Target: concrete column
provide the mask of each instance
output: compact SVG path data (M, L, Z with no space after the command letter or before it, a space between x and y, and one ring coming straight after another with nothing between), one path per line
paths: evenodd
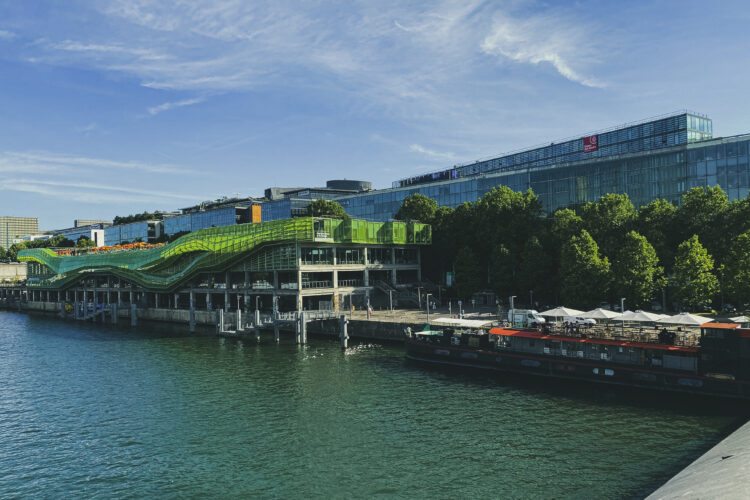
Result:
M279 289L279 284L278 271L274 270L273 273L273 285L275 289Z
M130 307L130 325L133 326L137 326L137 311L136 304L131 302Z
M155 303L155 307L157 310L160 306L159 301L159 293L157 292L154 293Z
M210 290L208 293L207 291L206 298L207 310L210 311L212 310L211 294Z
M300 312L300 331L301 343L306 345L307 341L306 315L305 312Z
M179 293L175 293L174 296L174 309L178 309L179 307Z
M246 312L250 310L250 298L248 292L250 275L249 271L245 270L244 273L244 284L243 288L244 290L243 294L244 308Z
M332 285L333 289L338 288L338 270L334 268L332 274L333 283Z
M106 303L109 304L111 303L111 288L112 286L111 277L108 276L107 279L107 298Z
M302 289L302 271L300 270L298 270L297 275L297 288L300 292Z
M195 323L196 325L195 316L195 295L193 290L191 287L189 294L189 330L191 333L195 332Z
M397 272L395 268L394 267L391 271L391 281L394 286L397 284Z
M131 288L129 291L129 300L130 304L133 304L134 302L134 292L131 286Z
M229 310L230 303L229 296L229 290L231 285L230 280L230 272L226 270L225 274L225 278L224 301L224 309L227 313Z

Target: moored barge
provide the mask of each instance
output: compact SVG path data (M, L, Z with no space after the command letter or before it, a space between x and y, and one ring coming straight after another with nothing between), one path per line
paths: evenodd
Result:
M700 338L691 345L675 345L673 335L666 331L651 342L641 341L636 337L618 336L612 335L608 338L590 335L572 336L533 329L498 327L487 330L467 328L447 328L435 331L429 329L411 334L406 342L406 357L412 360L439 365L473 368L574 381L578 380L676 392L745 399L750 399L750 329L744 329L733 323L707 323L700 326Z

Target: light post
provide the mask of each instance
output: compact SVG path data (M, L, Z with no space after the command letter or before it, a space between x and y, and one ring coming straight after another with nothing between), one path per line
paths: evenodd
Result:
M393 311L393 305L392 294L392 290L389 289L389 307L391 314Z
M417 287L418 302L418 306L421 310L421 287Z
M625 298L621 298L620 301L620 311L621 315L624 314L624 306ZM621 330L623 337L624 335L624 319L622 321Z
M515 323L514 304L514 300L517 296L510 296L509 299L509 317L511 325L512 327Z
M426 300L427 318L427 322L429 325L429 315L430 303L429 298L433 295L428 293L427 295L426 293Z

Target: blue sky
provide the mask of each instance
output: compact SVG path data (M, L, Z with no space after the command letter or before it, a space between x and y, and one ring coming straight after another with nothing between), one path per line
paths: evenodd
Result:
M376 188L388 187L396 179L685 108L712 116L715 137L749 132L747 91L750 9L744 2L534 2L530 1L386 2L252 2L247 0L0 2L0 215L38 216L43 229L71 226L73 218L105 218L148 210L170 210L226 195L260 195L267 186L323 185L331 178L370 179Z

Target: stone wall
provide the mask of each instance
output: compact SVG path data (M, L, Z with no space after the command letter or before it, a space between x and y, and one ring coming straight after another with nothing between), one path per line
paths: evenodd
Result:
M27 263L0 263L0 282L13 282L27 279Z

